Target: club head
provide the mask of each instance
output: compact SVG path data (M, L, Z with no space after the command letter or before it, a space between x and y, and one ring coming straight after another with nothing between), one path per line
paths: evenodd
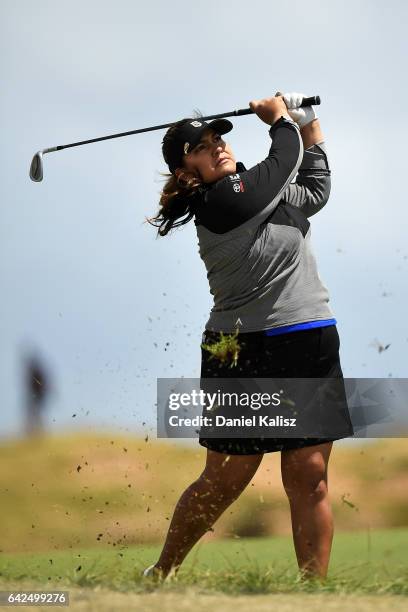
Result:
M32 181L37 182L41 182L43 179L43 165L42 158L43 152L39 150L34 156L31 163L30 170L30 177Z

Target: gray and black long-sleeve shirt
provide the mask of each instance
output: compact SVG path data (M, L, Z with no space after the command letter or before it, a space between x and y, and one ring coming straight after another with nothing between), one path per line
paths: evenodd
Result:
M327 202L330 191L330 172L324 142L304 150L298 126L293 122L282 117L269 130L272 142L267 158L248 170L238 161L237 172L203 188L196 196L194 206L196 228L199 244L199 253L205 264L211 293L214 298L214 304L205 328L212 331L234 332L239 325L241 332L258 331L313 321L323 321L334 318L328 305L329 295L319 276L311 244L311 230L308 218L318 212Z

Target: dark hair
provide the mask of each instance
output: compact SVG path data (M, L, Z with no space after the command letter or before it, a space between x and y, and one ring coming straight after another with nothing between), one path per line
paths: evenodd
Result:
M158 228L158 235L163 236L167 235L172 228L178 227L187 223L193 218L194 214L192 207L194 198L193 197L198 191L199 187L203 184L200 178L196 177L186 176L182 173L178 177L170 173L161 173L167 180L160 194L159 206L159 210L156 216L145 219L148 223ZM164 137L162 149L163 156L166 162L168 146L174 139L178 129L192 118L184 118L179 121L169 128ZM196 116L200 117L201 113Z

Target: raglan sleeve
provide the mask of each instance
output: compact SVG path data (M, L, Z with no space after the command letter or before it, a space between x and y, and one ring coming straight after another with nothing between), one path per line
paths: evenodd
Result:
M329 198L331 186L331 176L325 143L321 143L312 145L304 151L303 159L298 172L295 182L288 185L282 197L282 202L292 205L300 209L307 217L311 217L323 208L327 202Z
M292 180L296 175L303 158L303 145L298 126L291 120L281 117L269 130L272 141L268 155L265 159L248 170L221 179L206 193L205 204L202 209L199 221L208 229L216 233L225 233L242 225L255 217L258 224L263 222L282 198Z

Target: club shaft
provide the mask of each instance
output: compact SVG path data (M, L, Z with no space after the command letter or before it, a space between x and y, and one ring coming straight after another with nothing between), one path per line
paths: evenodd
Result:
M175 122L168 123L139 129L105 136L87 140L54 147L49 150L56 151L68 148L84 145L111 139L117 138L158 130L165 129L172 126ZM215 119L252 114L255 112L248 108L230 111L225 113L217 114L197 118L205 121ZM301 106L320 105L320 96L312 96L302 100Z

